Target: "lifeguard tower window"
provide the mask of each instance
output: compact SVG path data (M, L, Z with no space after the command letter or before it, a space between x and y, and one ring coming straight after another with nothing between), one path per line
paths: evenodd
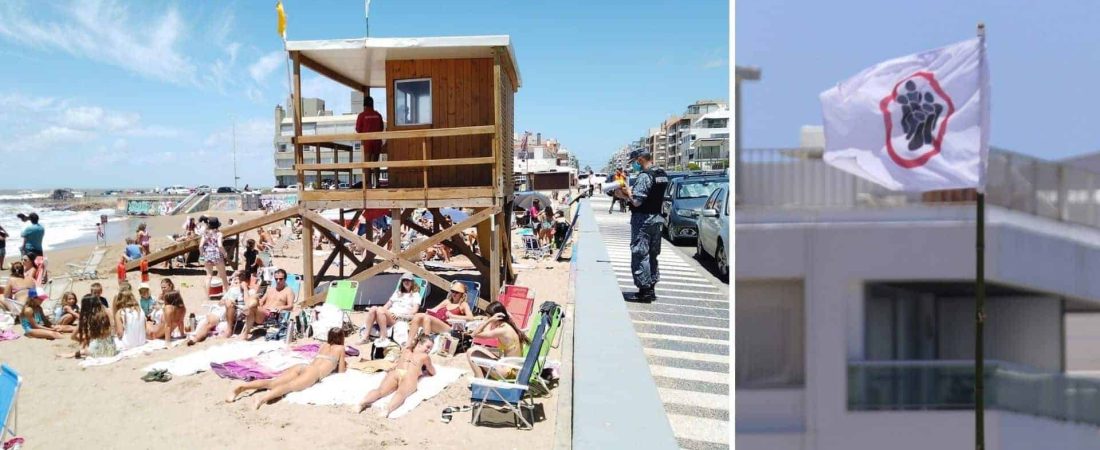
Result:
M431 96L431 79L398 80L395 81L394 91L396 120L396 125L400 126L419 125L428 125L432 123Z

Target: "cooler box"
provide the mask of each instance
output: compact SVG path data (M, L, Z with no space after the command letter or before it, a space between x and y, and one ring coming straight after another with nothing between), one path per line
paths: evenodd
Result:
M223 295L224 288L222 285L221 279L218 277L214 277L210 282L208 290L208 298L211 300L220 300Z

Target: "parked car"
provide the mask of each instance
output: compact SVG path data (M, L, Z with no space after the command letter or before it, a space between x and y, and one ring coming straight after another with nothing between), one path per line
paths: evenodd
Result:
M226 187L225 186L217 188L216 193L222 194L229 193L239 193L239 191L234 188L230 187Z
M211 190L210 186L206 185L200 185L194 189L194 192L205 193L209 193L212 191Z
M348 189L350 188L350 184L345 182L340 182L336 187L336 189Z
M730 253L729 224L729 187L728 182L716 188L706 200L700 212L698 219L698 233L696 255L699 259L704 259L709 256L713 256L718 276L724 280L728 280L729 272L728 257Z
M293 192L297 192L299 187L298 183L284 186L282 185L275 186L272 190L272 192L278 193Z
M696 239L698 232L696 221L698 214L709 195L719 186L723 183L728 183L728 179L723 177L686 176L670 182L667 188L662 206L662 212L665 218L664 234L672 244L678 244L687 239Z
M191 190L181 185L173 185L164 190L165 193L169 195L189 195L191 192Z

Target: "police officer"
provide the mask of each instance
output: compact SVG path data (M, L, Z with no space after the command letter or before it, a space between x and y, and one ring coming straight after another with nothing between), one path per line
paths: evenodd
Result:
M634 282L639 291L633 298L637 301L651 302L656 300L655 285L660 279L657 260L661 246L661 228L663 221L661 209L665 190L670 180L664 170L653 165L651 155L647 150L641 149L630 152L630 158L633 171L638 174L633 185L624 191L615 191L631 208L631 268Z

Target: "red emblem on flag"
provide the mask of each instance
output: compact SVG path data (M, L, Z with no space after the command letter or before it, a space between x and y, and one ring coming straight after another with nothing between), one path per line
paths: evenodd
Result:
M922 71L900 80L889 94L880 101L880 109L884 118L886 134L886 146L890 157L898 166L909 169L922 166L939 153L949 120L955 110L952 100L941 87L933 73Z

